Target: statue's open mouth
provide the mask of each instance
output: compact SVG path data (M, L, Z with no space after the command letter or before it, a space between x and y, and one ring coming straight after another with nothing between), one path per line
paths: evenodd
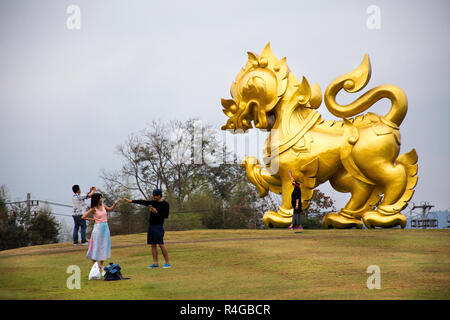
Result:
M222 128L228 129L232 129L236 130L241 129L245 131L254 127L263 130L270 130L275 122L275 115L272 113L259 113L256 104L252 104L248 109L237 115L229 119L226 125Z
M272 127L274 123L275 118L275 114L272 112L266 113L265 111L261 111L261 109L258 105L258 104L254 102L250 102L248 108L248 112L247 114L252 116L251 119L252 120L255 127L259 129L263 129L270 130Z
M242 124L242 128L245 130L249 129L253 127L251 122L253 121L256 127L258 127L257 104L253 102L249 102L244 110L239 117L239 122L243 123Z
M275 121L275 115L274 111L267 112L261 107L257 101L251 100L248 102L241 101L237 103L231 99L222 99L223 111L229 118L226 124L222 126L222 130L231 130L236 131L241 130L246 131L254 127L263 130L271 130Z
M275 114L272 112L267 113L259 111L258 104L254 102L250 102L247 107L241 113L237 112L237 114L233 115L221 129L230 129L235 131L241 129L245 132L246 131L254 127L259 129L264 130L270 131L274 124L275 120Z

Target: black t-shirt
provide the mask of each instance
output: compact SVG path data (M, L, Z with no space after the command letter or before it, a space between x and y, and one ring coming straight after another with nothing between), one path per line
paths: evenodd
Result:
M294 186L294 189L291 195L291 202L292 206L294 209L294 213L301 213L302 209L301 190L299 186ZM296 211L295 208L297 199L299 200L298 207L298 208Z
M164 219L168 218L169 212L169 206L168 202L164 201L159 202L155 200L133 200L132 203L148 206L151 205L157 210L157 214L149 210L150 215L149 216L149 224L152 225L160 225L162 226L164 222Z

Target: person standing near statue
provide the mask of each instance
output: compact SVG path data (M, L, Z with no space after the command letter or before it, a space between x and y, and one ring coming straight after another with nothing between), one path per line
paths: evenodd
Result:
M73 241L74 245L80 245L78 241L78 235L79 229L81 234L81 245L87 245L88 243L86 237L86 221L81 218L86 209L85 200L92 197L92 196L96 191L96 187L91 187L88 193L84 195L81 195L81 190L79 185L73 185L72 190L74 194L72 198L73 204L73 215L72 215L74 222L73 237Z
M294 187L294 190L292 191L291 198L291 203L294 210L293 211L293 217L291 225L287 228L290 230L294 229L297 230L303 230L302 223L302 205L300 184L296 181L292 175L292 173L289 169L289 176Z
M152 250L153 264L147 268L155 268L159 267L157 246L158 244L166 262L163 268L170 268L168 252L164 244L164 232L163 224L165 219L168 218L169 212L169 203L162 198L162 190L156 188L153 192L153 200L132 200L124 198L127 203L131 203L148 206L150 212L147 239L147 244L151 244Z

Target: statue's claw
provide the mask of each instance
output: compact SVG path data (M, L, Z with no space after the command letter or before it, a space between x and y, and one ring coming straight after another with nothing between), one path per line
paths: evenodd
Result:
M275 227L282 228L288 227L291 224L292 220L292 215L287 216L279 212L270 211L266 211L264 215L262 220L266 228L271 228Z
M351 228L355 227L359 229L362 229L363 225L361 221L359 219L355 218L349 218L342 215L338 213L330 213L326 215L325 215L323 219L323 224L324 228L336 228L340 229Z
M367 228L381 227L385 228L394 227L400 225L402 229L406 227L407 220L405 216L400 213L393 214L389 215L385 215L380 213L376 211L368 211L364 213L362 218Z

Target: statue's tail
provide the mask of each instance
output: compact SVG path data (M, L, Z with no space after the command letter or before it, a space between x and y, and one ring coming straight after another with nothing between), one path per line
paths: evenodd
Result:
M391 102L391 109L383 118L399 127L407 113L407 99L403 90L395 85L381 85L370 90L361 96L355 101L347 105L339 105L336 101L336 96L343 87L346 92L352 93L357 92L364 88L370 79L371 73L371 67L368 55L366 54L361 65L354 70L335 79L327 88L324 95L324 101L329 111L335 116L345 118L352 117L366 110L378 101L384 98L388 98Z

